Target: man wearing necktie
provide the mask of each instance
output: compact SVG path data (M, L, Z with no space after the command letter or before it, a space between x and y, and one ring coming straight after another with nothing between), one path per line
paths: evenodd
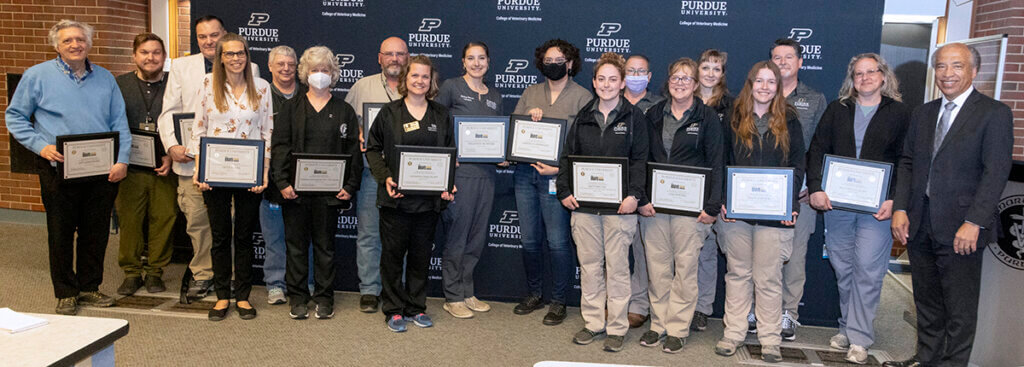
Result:
M982 250L987 243L996 241L998 221L997 203L1007 181L1012 162L1013 131L1012 112L1006 105L973 89L972 83L978 72L981 57L976 51L958 42L938 48L932 59L936 85L944 96L914 109L897 173L892 231L896 240L907 244L912 272L914 297L917 314L917 353L910 360L896 362L885 362L884 366L967 366L970 357L975 333L982 263Z

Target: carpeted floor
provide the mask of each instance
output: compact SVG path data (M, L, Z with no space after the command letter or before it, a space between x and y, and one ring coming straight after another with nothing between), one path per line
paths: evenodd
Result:
M625 350L618 353L603 352L599 341L586 347L571 343L572 335L584 325L578 308L569 308L570 316L563 325L552 327L541 325L543 311L520 317L512 313L513 304L491 302L493 309L468 320L456 320L441 309L442 299L428 299L428 312L435 320L435 328L421 329L411 325L409 332L398 334L387 331L381 314L366 314L358 311L358 294L336 293L336 316L329 320L310 319L299 321L289 319L287 306L266 305L264 287L255 287L251 299L261 314L255 320L242 321L233 310L226 321L215 323L201 319L85 309L79 315L127 319L131 325L129 335L115 343L117 364L125 366L273 366L529 366L544 360L663 366L734 366L739 359L721 357L713 354L713 346L722 335L722 320L712 319L708 331L692 333L680 354L666 354L657 349L641 347L637 342L646 327L629 331ZM56 304L49 278L45 226L0 222L0 306L23 312L52 313ZM904 320L904 313L913 309L912 296L887 277L878 318L875 322L877 341L873 348L887 351L898 360L912 354L915 339L914 329ZM118 237L111 236L105 261L105 280L100 290L112 295L124 277L116 263ZM836 329L805 327L799 329L797 342L825 346ZM171 291L175 291L184 266L174 263L163 277Z

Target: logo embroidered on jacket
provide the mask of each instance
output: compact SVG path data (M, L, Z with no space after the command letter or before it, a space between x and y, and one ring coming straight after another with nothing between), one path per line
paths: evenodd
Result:
M613 128L613 132L618 135L623 135L627 133L628 129L625 122L620 122Z

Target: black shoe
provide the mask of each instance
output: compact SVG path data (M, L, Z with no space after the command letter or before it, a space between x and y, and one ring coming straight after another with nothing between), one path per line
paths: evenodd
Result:
M212 280L194 280L190 283L188 291L187 297L193 299L200 299L206 297L208 293L212 286Z
M166 289L165 285L160 276L148 275L145 278L145 286L148 293L159 293L165 291Z
M679 353L682 349L686 341L686 338L680 338L672 336L666 336L663 346L663 352L672 354Z
M76 315L78 311L77 297L68 297L64 298L59 298L55 311L57 314L68 315Z
M566 308L564 304L553 302L550 307L548 312L545 316L543 320L543 324L549 326L558 325L563 322L567 315Z
M240 318L244 320L249 320L253 319L257 316L257 312L255 308L246 308L238 307L237 302L235 307L238 313Z
M530 313L536 310L543 308L543 303L540 297L534 295L530 295L513 308L514 313L518 315L525 315Z
M316 319L329 319L334 316L334 312L333 305L323 302L325 303L317 303L316 308Z
M883 362L882 365L884 367L918 367L923 365L914 358L909 359L901 361L891 361Z
M708 315L702 313L695 310L690 327L690 330L695 331L704 331L707 327Z
M366 313L373 313L377 312L378 308L379 301L379 297L371 294L363 294L360 298L360 311Z
M106 295L97 291L92 291L90 292L82 292L78 294L77 301L79 305L98 307L109 307L114 305L115 301L113 298Z
M308 308L305 302L292 305L289 316L293 319L299 320L303 320L308 318Z
M224 320L227 314L230 307L230 303L228 306L223 309L211 309L208 313L208 319L211 321L220 321Z
M658 345L661 340L662 336L656 332L649 330L643 334L639 341L639 345L647 347L653 347Z
M137 290L143 286L143 281L141 277L129 277L124 279L122 283L116 291L117 294L127 296L134 294Z

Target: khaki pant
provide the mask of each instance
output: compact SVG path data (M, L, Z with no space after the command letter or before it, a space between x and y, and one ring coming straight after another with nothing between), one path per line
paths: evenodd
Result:
M605 331L610 335L625 336L629 328L627 310L631 294L628 252L632 240L637 230L638 223L636 215L597 215L574 212L571 216L571 226L573 238L577 245L577 253L581 270L581 312L587 329L597 332ZM604 313L607 305L607 321Z
M727 258L726 291L725 298L724 337L735 340L745 340L747 328L747 314L756 298L755 314L757 319L758 338L762 345L779 345L781 341L782 290L781 273L782 264L780 253L783 243L791 242L794 234L792 228L780 228L749 224L743 221L737 221L733 223L721 223L718 232L721 247Z
M206 204L202 195L197 186L193 184L191 176L179 176L177 191L178 195L177 199L179 207L187 220L186 230L191 240L194 253L193 257L189 264L195 280L211 280L213 275L211 255L212 237Z
M788 261L783 264L783 311L789 311L791 318L795 321L799 319L799 305L803 295L806 277L806 255L809 238L815 232L818 212L805 203L800 203L800 214L794 227L794 237L791 250L787 254Z
M656 217L641 217L640 223L647 254L647 265L649 280L649 295L651 307L651 331L681 338L687 337L695 308L698 294L697 265L701 247L710 230L711 225L700 223L693 217L664 214L656 214Z
M172 252L171 235L177 216L177 207L175 201L175 193L178 182L174 176L158 176L154 173L129 170L124 180L120 183L118 195L115 202L120 222L120 239L118 263L127 277L141 277L144 269L147 276L161 277L165 266L170 262ZM143 237L143 226L148 216L148 240ZM144 249L148 249L147 263L143 264L141 260Z

